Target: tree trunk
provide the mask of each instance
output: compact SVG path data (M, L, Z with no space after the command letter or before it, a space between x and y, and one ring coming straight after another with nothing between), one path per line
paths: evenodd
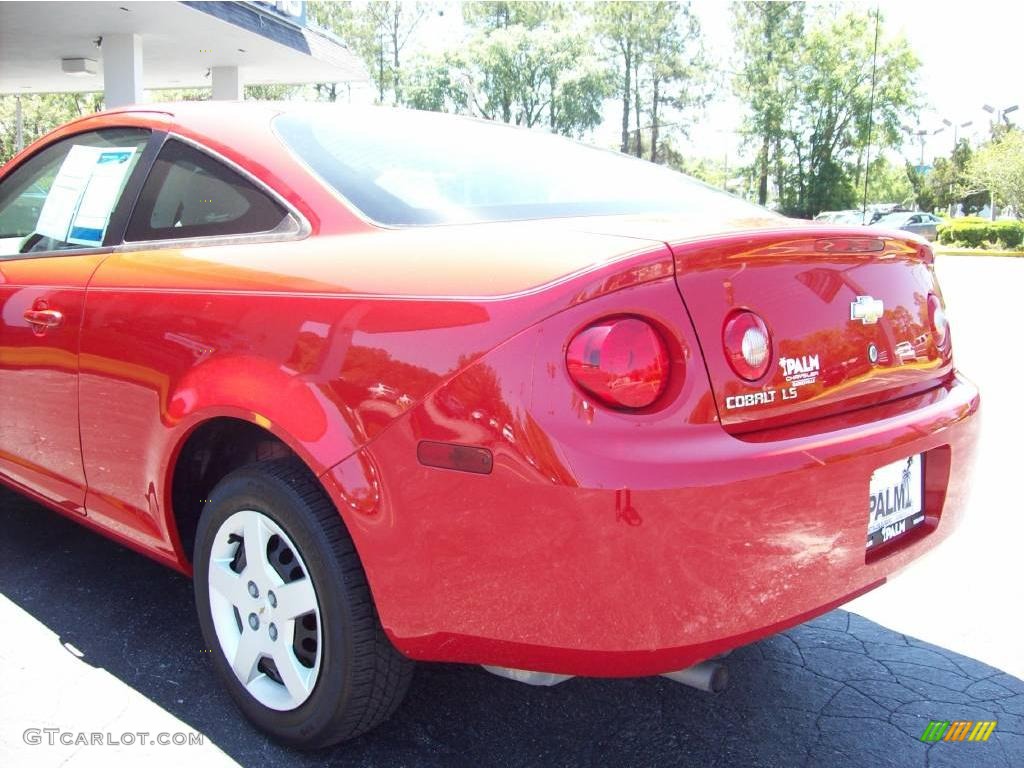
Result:
M396 6L394 13L394 19L392 29L393 62L394 70L393 74L394 80L393 86L394 90L394 103L397 107L401 102L400 68L399 51L399 40L400 6Z
M502 105L501 103L503 120L507 124L511 124L512 120L512 115L511 98L507 92L502 94Z
M556 97L557 79L554 75L552 75L549 82L550 92L549 112L550 124L550 129L552 133L557 133Z
M759 157L759 174L758 201L759 205L766 206L768 191L768 174L769 152L769 137L766 131L763 141Z
M639 56L634 56L633 67L634 110L636 139L635 154L638 159L642 157L641 111L641 102L639 76Z
M658 115L659 87L659 79L656 75L652 81L651 121L651 137L650 160L653 164L657 162L657 153L659 132Z
M623 54L624 66L623 100L622 121L621 152L626 153L629 151L629 128L631 85L632 49L631 43L627 41Z
M383 105L384 101L384 43L383 34L380 35L379 42L379 77L378 84L379 96L378 103Z
M782 146L781 138L776 137L774 158L776 167L775 172L776 188L779 201L781 202L784 194L783 181Z

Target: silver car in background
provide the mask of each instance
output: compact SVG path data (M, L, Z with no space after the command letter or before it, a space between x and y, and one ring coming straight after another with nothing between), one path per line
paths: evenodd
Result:
M920 235L931 241L936 239L937 233L937 225L943 220L939 217L927 212L913 212L902 211L891 213L881 217L871 225L874 226L907 231Z

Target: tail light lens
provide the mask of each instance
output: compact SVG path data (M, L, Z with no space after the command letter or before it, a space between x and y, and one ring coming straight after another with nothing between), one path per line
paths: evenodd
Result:
M732 315L727 321L723 330L723 344L726 356L734 372L743 379L753 381L762 377L771 365L772 357L771 342L768 330L763 320L753 312L742 310Z
M635 317L607 318L589 326L578 333L569 344L566 355L567 368L570 376L577 385L603 403L615 408L639 409L653 404L664 391L668 383L669 356L664 342L652 324Z
M937 347L944 350L948 347L949 341L949 333L948 322L940 300L935 294L930 294L928 298L929 315L934 335L934 339Z

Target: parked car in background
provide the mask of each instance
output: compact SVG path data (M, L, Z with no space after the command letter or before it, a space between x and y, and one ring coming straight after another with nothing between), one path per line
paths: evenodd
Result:
M902 212L906 210L900 203L874 203L869 205L864 209L852 209L833 211L823 211L814 217L815 221L826 223L865 225L874 224L885 216L898 212Z
M191 577L205 655L244 715L285 743L315 748L358 735L390 716L407 690L415 660L477 664L518 681L551 684L572 675L622 677L663 674L714 690L714 657L812 618L874 588L954 532L965 502L978 428L979 391L957 372L931 247L905 233L789 220L662 167L546 134L450 115L390 109L207 102L126 108L76 120L30 146L0 172L0 482ZM112 644L121 641L116 624L102 625Z
M853 218L859 215L859 211L847 210L841 211L824 211L815 216L813 220L820 223L854 223Z
M871 225L893 229L899 229L920 235L931 241L937 237L937 225L942 222L941 218L927 212L895 212L880 217L877 221L873 221Z
M841 211L823 211L813 218L816 221L827 223L834 223L843 221L852 214L858 213L856 211L850 210L845 210Z
M860 210L852 210L850 211L842 212L834 219L834 223L848 225L863 225L866 215L869 219L871 215L870 211L866 214Z

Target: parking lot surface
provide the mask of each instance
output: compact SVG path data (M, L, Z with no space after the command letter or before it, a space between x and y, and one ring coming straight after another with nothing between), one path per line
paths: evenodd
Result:
M1023 517L1016 489L1019 419L1012 332L1005 325L1024 280L1024 260L942 256L940 263L959 365L983 387L985 430L970 514L958 536L883 588L819 619L737 651L728 658L732 685L719 696L702 693L666 680L572 680L549 689L523 686L470 667L420 664L407 701L391 721L359 740L323 752L295 753L270 742L242 719L211 672L195 620L189 581L4 490L0 496L0 766L180 765L401 765L832 766L1024 766L1024 655L1020 617L1024 586L1019 555ZM202 746L55 746L25 744L27 728L93 732L196 732L205 736ZM919 738L931 720L996 720L995 732L985 743L923 743Z

